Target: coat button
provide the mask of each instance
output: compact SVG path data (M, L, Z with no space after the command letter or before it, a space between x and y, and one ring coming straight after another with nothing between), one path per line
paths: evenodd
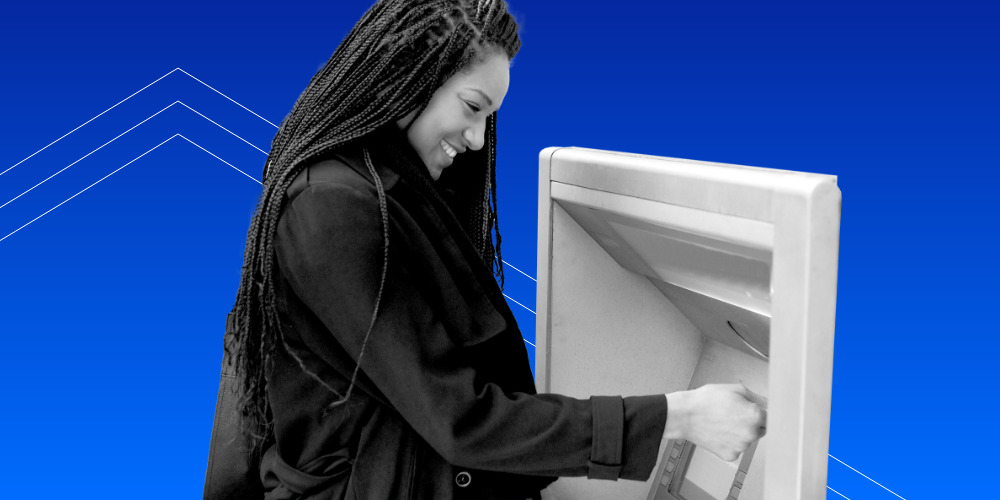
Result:
M467 487L471 482L471 473L463 471L456 475L455 480L456 484L460 487Z

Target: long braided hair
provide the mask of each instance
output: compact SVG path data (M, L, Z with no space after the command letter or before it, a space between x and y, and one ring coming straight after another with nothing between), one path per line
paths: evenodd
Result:
M241 387L240 408L241 430L249 450L248 460L257 461L272 438L273 422L264 386L275 348L281 341L277 323L275 288L276 265L273 241L288 187L302 169L329 152L357 142L413 112L422 113L433 93L459 70L484 57L490 51L501 51L511 60L520 48L516 23L503 0L380 0L364 14L321 70L312 79L281 124L264 167L263 189L248 231L243 267L235 306L235 329L227 352L235 362ZM484 147L478 151L469 151L456 158L453 170L480 177L469 181L470 188L459 193L468 210L455 211L485 264L492 268L502 284L503 274L496 206L495 157L496 113L488 119Z

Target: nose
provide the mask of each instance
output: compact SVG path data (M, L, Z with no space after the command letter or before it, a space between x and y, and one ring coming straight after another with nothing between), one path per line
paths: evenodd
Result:
M483 147L486 124L485 120L478 121L472 126L464 130L463 135L469 149L475 150L479 150Z

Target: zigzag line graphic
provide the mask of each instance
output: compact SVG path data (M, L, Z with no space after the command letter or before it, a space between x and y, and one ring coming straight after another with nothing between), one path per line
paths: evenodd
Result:
M265 154L267 153L258 147L192 108L181 101L177 100L138 123L70 164L51 175L0 206L2 208L38 187L76 164L96 152L158 115L177 104L181 105L188 109L237 138ZM243 173L259 184L261 183L241 170L239 171Z
M177 133L118 168L66 199L0 239L0 243L44 216L105 180L123 169L176 137L180 137L195 146L204 151L255 182L259 182L248 174L191 140L179 133Z
M2 175L26 161L96 119L160 81L176 71L180 71L189 77L244 109L260 119L277 128L278 126L211 86L182 69L178 67L158 78L140 89L72 130L10 167L0 173Z

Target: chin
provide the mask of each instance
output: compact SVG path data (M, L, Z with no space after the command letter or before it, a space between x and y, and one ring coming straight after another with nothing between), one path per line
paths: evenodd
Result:
M431 174L434 180L438 180L444 171L453 164L453 160L448 159L444 162L439 164L434 168L430 169Z
M434 167L430 167L428 170L432 179L436 181L439 180L443 172L446 167L444 166L436 166Z

